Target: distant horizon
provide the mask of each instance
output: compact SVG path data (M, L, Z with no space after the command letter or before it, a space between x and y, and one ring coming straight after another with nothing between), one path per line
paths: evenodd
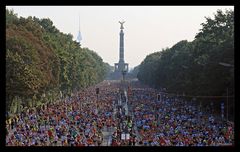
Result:
M88 48L94 51L106 62L112 66L119 61L119 39L120 25L117 21L126 21L124 25L124 59L126 63L129 63L129 71L140 64L144 59L148 55L166 48L170 48L178 42L182 40L193 41L195 36L201 28L201 23L207 22L206 21L205 17L213 17L217 10L220 9L223 11L230 9L234 11L234 6L5 6L9 10L13 9L14 13L18 14L18 17L23 17L34 16L41 19L44 18L48 18L53 21L53 25L63 33L73 35L73 40L76 41L79 29L79 13L80 15L80 28L82 36L81 47L84 48Z

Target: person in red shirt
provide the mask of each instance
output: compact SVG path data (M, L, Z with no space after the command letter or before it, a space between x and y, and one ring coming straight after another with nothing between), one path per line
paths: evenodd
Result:
M167 145L166 144L166 143L163 137L160 137L159 142L161 146Z
M48 135L51 139L53 135L52 136L52 131L50 130L48 130Z
M184 145L187 145L185 146L189 145L189 140L186 136L184 139Z
M118 146L118 144L116 140L112 140L112 142L111 146Z

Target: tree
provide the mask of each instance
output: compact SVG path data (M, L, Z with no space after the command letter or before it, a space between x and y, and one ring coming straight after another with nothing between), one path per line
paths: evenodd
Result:
M164 49L160 52L153 53L147 56L141 64L139 68L138 79L142 82L155 87L164 87L173 92L184 92L193 95L222 95L226 94L226 88L229 88L230 95L234 93L234 73L233 69L228 69L218 64L221 62L228 63L234 65L234 13L232 10L228 10L224 13L220 10L218 10L213 19L209 18L206 18L206 22L201 24L202 28L199 33L196 34L194 41L190 42L184 41L180 41L171 48Z
M73 36L70 34L65 34L61 32L55 27L50 19L40 19L33 17L24 18L22 17L18 18L16 13L15 15L13 11L6 10L6 86L7 106L12 105L12 101L16 102L23 101L22 104L32 103L33 99L36 104L40 105L40 102L45 102L46 99L42 97L43 94L50 93L51 100L54 100L61 90L65 95L69 95L74 91L90 86L102 81L105 77L107 72L107 68L99 55L95 52L87 48L80 48L76 42L72 40ZM17 96L19 100L15 100Z

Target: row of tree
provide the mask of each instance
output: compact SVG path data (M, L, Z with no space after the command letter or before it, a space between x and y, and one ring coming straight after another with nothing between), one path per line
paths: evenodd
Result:
M214 16L214 18L206 18L206 22L201 24L202 28L198 34L196 34L195 39L191 42L184 40L179 42L172 47L164 49L161 51L149 54L139 66L138 79L142 82L157 88L165 88L170 92L185 92L185 94L194 95L203 95L207 96L212 95L226 95L226 88L228 88L228 95L234 95L234 19L234 14L233 10L226 10L225 12L218 10Z
M70 34L65 34L61 32L55 27L50 19L39 19L35 17L29 17L27 18L19 17L11 10L6 10L6 99L7 111L14 113L20 110L25 106L33 106L44 103L44 102L53 101L61 96L71 95L73 92L78 90L100 82L104 79L109 70L109 65L103 62L102 58L95 52L86 48L81 48L77 42L72 40L73 36Z

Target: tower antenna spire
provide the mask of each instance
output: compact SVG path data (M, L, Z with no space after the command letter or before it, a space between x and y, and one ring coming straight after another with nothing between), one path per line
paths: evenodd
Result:
M80 30L80 12L79 14L79 32Z
M79 29L78 33L77 42L79 42L79 45L81 45L82 35L81 36L80 23L80 12L79 15Z

